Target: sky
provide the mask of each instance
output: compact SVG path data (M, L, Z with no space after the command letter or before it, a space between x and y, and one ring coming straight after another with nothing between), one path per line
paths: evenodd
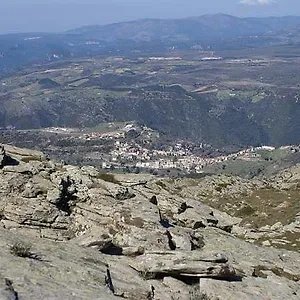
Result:
M31 32L58 32L86 25L106 24L111 23L133 20L143 18L179 18L206 14L223 13L243 17L251 16L256 17L291 15L300 15L300 0L0 0L0 33Z

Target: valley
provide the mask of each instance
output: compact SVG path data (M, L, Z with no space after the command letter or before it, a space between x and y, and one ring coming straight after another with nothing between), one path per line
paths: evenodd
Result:
M0 299L10 299L72 299L192 300L207 299L238 300L269 299L299 299L300 205L300 90L299 17L241 18L219 14L173 20L145 19L102 26L87 26L60 33L26 33L0 36Z
M299 62L297 57L278 57L279 55L262 56L254 53L250 57L246 50L244 58L241 52L233 58L234 53L196 52L178 53L161 57L138 57L134 58L116 57L68 61L27 69L14 76L2 79L0 83L1 126L3 130L12 129L37 129L47 127L71 127L88 128L103 123L136 121L173 138L185 139L212 145L217 147L227 145L252 146L259 145L271 145L278 146L298 143L299 91L299 80L297 70ZM223 57L219 60L207 60L207 58Z
M300 112L299 98L300 80L297 71L300 61L296 55L291 55L292 49L283 47L279 49L275 47L262 55L262 50L228 51L188 51L168 53L163 56L103 57L67 61L28 68L0 81L1 130L0 135L2 142L44 151L54 159L58 159L74 164L91 164L100 168L134 172L162 170L162 174L172 171L173 176L195 173L225 172L251 177L261 174L272 165L272 159L259 157L253 149L268 146L278 148L277 171L298 162L299 137L298 133ZM279 150L289 145L291 151ZM241 155L242 159L234 160Z

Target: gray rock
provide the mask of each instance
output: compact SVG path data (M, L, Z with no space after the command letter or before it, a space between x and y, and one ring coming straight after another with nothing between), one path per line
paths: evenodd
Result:
M3 300L18 300L18 294L14 289L13 284L9 279L5 278L4 279L0 277L0 299Z
M114 197L116 198L114 199L121 200L125 200L133 198L136 196L134 193L129 190L129 188L120 188L116 193Z
M277 235L287 232L298 234L299 223L296 218L292 223L259 228L254 231L251 225L243 226L241 218L236 218L202 203L200 193L211 194L213 198L226 195L225 191L218 192L215 188L221 179L229 195L237 195L241 190L250 191L255 186L241 180L231 184L231 178L225 176L206 178L190 185L187 179L163 182L147 175L116 175L116 183L101 180L96 168L80 167L56 164L43 158L42 154L5 146L6 152L17 161L19 165L3 167L0 171L0 293L3 299L12 299L4 278L9 278L21 299L115 299L121 297L134 300L153 299L201 299L201 293L212 299L259 299L259 294L275 300L296 299L299 295L299 284L300 254L270 247L259 247L239 239L234 234L254 240L265 235L272 245L275 240L269 239L270 234L280 242L284 240ZM9 247L19 240L32 244L32 251L37 259L13 256ZM166 229L162 225L158 211L171 225ZM153 205L149 200L155 194L157 198L157 205ZM111 276L111 284L106 280L108 268ZM184 186L179 193L175 187ZM246 184L242 190L237 187ZM292 184L286 176L287 184Z

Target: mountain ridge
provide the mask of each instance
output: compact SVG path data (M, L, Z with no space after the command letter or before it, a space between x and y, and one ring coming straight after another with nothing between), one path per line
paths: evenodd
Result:
M141 23L149 21L165 22L176 21L187 21L191 20L200 22L201 20L205 21L205 20L209 21L221 20L248 21L254 21L259 22L262 24L268 24L269 28L274 27L278 27L278 21L286 21L288 24L288 26L293 26L299 24L300 16L282 16L278 17L274 16L264 17L239 17L232 15L219 13L217 14L206 14L198 16L194 16L182 18L144 18L133 20L120 22L116 22L100 25L94 24L82 26L77 27L66 31L61 33L73 33L81 29L97 28L101 28L110 26L128 24Z
M91 37L98 34L98 38L105 38L105 31L109 32L115 30L116 37L118 37L118 31L121 31L123 40L129 38L134 39L134 32L137 31L148 30L149 35L152 28L156 33L156 25L161 29L159 33L175 30L175 34L181 31L185 36L191 40L199 38L207 40L213 40L218 37L235 37L238 35L245 36L253 34L263 34L267 33L271 30L281 31L294 27L300 23L300 17L288 17L252 18L241 18L229 15L221 14L213 14L211 15L205 15L197 17L192 17L176 19L157 19L149 18L126 22L107 24L109 25L94 25L81 27L66 32L71 33L87 34ZM201 30L202 36L195 35L195 27ZM126 36L126 29L128 32L128 36Z
M104 25L93 25L85 26L59 33L25 33L0 35L0 71L5 71L18 68L35 63L42 63L76 57L91 57L102 55L122 54L126 55L139 52L150 53L159 53L166 52L171 48L189 50L196 46L205 49L218 50L235 48L240 49L253 48L272 45L285 45L291 43L299 44L299 33L296 29L300 24L300 17L295 16L260 18L242 18L221 14L207 15L178 19L143 19L127 22L115 23ZM290 30L294 33L293 37L288 34Z

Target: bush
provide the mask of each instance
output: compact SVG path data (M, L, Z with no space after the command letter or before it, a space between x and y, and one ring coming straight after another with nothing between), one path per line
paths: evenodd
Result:
M36 254L31 251L31 245L28 244L23 242L17 242L10 246L10 251L13 255L24 258L28 258L41 261L43 259L39 256L41 255Z
M25 257L30 258L34 255L33 254L31 251L31 246L22 242L15 242L10 248L10 252L14 255L20 257Z

